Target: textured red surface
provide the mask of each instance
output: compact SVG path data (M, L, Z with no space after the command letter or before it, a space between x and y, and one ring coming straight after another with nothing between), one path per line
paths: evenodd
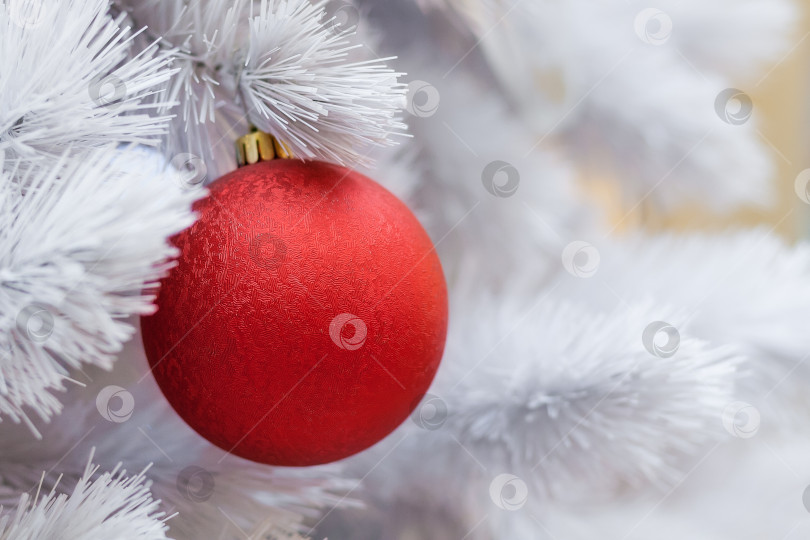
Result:
M329 163L276 160L241 168L212 183L210 196L195 205L201 219L173 240L181 250L179 264L161 284L155 315L142 318L143 342L157 382L177 413L195 430L221 448L248 459L278 465L313 465L340 459L371 446L404 421L426 391L438 367L444 346L447 323L447 293L441 267L429 238L408 208L381 186L360 174Z

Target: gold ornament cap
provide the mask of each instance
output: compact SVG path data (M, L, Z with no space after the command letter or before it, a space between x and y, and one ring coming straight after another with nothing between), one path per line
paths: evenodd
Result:
M291 159L293 156L288 146L272 135L258 130L257 128L252 126L249 133L237 139L236 144L237 163L239 167L256 163L262 161L267 161L275 159Z

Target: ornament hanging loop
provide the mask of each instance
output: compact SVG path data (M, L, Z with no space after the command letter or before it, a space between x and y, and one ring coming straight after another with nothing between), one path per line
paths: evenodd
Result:
M237 163L239 167L256 163L262 161L269 161L275 159L292 159L292 154L288 146L277 139L272 135L258 130L257 128L252 126L251 132L237 139L236 144Z

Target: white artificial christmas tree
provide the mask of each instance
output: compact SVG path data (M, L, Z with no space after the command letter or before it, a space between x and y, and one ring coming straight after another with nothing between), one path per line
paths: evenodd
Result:
M0 539L234 539L577 538L801 538L809 531L802 499L807 478L804 386L810 381L804 321L810 310L810 248L788 245L767 228L716 233L619 233L583 190L583 176L616 176L626 209L670 210L696 201L718 212L772 201L774 165L750 96L736 86L756 86L801 38L792 32L798 9L793 1L627 2L498 0L335 1L279 0L0 0L0 503ZM281 139L299 158L316 158L367 171L408 204L424 223L442 260L450 296L450 325L442 366L428 395L399 429L372 448L338 464L305 468L270 467L237 458L203 440L175 414L154 382L141 346L136 316L151 313L156 290L177 254L168 239L193 223L192 203L206 195L204 186L237 166L232 143L252 125Z

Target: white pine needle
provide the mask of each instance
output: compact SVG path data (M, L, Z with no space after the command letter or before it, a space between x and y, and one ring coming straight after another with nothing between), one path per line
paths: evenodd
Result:
M103 146L116 142L155 144L166 129L169 118L153 115L161 103L146 103L148 97L157 92L170 76L166 57L157 54L155 45L127 59L133 38L129 28L119 28L120 21L107 16L108 0L5 0L0 5L0 150L9 158L21 158L23 164L61 155L67 147L78 150Z
M405 86L397 82L399 74L385 66L386 59L350 62L349 54L361 45L352 43L351 32L338 32L326 15L323 1L312 4L307 0L275 0L256 3L245 0L211 0L204 2L146 0L142 2L125 2L135 20L163 38L165 42L179 48L171 65L178 70L167 87L167 100L180 102L172 111L176 114L169 141L167 153L188 152L205 159L210 178L233 168L233 140L245 132L248 122L279 137L300 158L320 158L353 165L368 164L366 153L370 146L385 146L393 144L391 136L405 130L398 114L404 104Z
M324 1L312 4L307 0L263 0L257 16L251 18L249 44L240 81L240 88L248 103L251 119L259 128L277 135L291 146L293 153L302 157L320 157L343 163L354 163L367 161L360 151L372 145L389 145L391 135L405 129L396 115L404 103L405 87L395 82L399 74L386 67L383 61L387 59L353 62L346 61L350 51L360 45L352 45L345 33L338 32L325 25Z
M159 511L159 501L154 500L149 490L150 484L144 476L146 469L137 475L126 477L126 471L119 466L94 478L99 468L88 462L83 474L70 495L57 493L55 488L39 499L39 489L32 501L29 493L22 493L16 512L0 517L0 540L153 540L166 539L165 513Z
M30 171L13 182L12 173L4 174L0 183L0 391L0 415L28 422L23 406L29 406L43 420L60 410L59 402L47 391L60 388L68 370L88 363L109 369L122 345L135 331L124 319L130 315L152 312L152 293L143 289L153 287L172 265L167 261L176 251L166 239L194 222L190 204L202 193L184 190L150 163L147 153L132 151L117 152L112 146L80 159L64 157L48 169Z
M804 330L805 315L810 311L810 245L804 242L792 247L770 231L761 228L717 234L678 234L638 235L600 244L601 262L594 278L573 280L564 271L554 285L556 295L588 304L599 310L614 310L619 298L627 302L636 302L653 297L659 304L673 306L688 313L688 327L682 330L711 343L732 345L746 357L750 368L758 374L747 381L754 386L753 398L769 395L779 405L794 386L799 393L810 381L810 371L805 360L810 346L810 337ZM785 405L780 413L784 417L791 407Z
M678 479L679 464L724 434L719 421L723 409L734 397L737 366L741 359L730 345L712 345L683 331L675 354L669 357L657 356L645 348L643 334L648 324L661 319L679 328L686 316L665 306L637 304L601 314L578 306L540 301L541 305L505 300L502 295L484 296L468 306L452 328L444 372L431 391L447 402L448 416L445 426L478 460L505 466L541 491L562 499L609 493L623 484L649 482L668 484ZM480 326L480 321L488 321L485 332Z
M122 4L139 26L147 26L147 33L172 49L166 52L171 58L171 65L175 71L156 100L171 103L160 110L173 115L164 152L170 157L180 154L191 154L204 161L209 181L235 168L234 140L246 132L246 111L236 103L235 64L238 52L248 33L248 0L212 0L200 1L178 0L121 0Z
M94 381L86 387L72 389L66 398L65 410L59 420L42 426L43 441L32 441L22 426L7 424L0 426L0 504L14 505L20 491L27 490L38 481L41 470L60 469L68 483L81 477L85 463L83 458L91 448L97 448L95 461L104 469L110 469L120 462L129 470L140 470L150 464L151 491L169 513L178 513L168 523L171 537L177 540L195 540L203 538L245 539L239 531L277 530L306 532L321 513L334 507L357 506L352 496L345 496L357 483L343 475L341 467L333 465L302 468L271 467L224 454L192 430L171 408L152 378L146 377L138 384L148 366L138 339L129 343L112 373L93 373ZM132 392L131 406L122 422L110 421L99 410L98 393L112 381ZM52 489L53 479L45 478L45 489ZM117 400L106 405L116 410Z

